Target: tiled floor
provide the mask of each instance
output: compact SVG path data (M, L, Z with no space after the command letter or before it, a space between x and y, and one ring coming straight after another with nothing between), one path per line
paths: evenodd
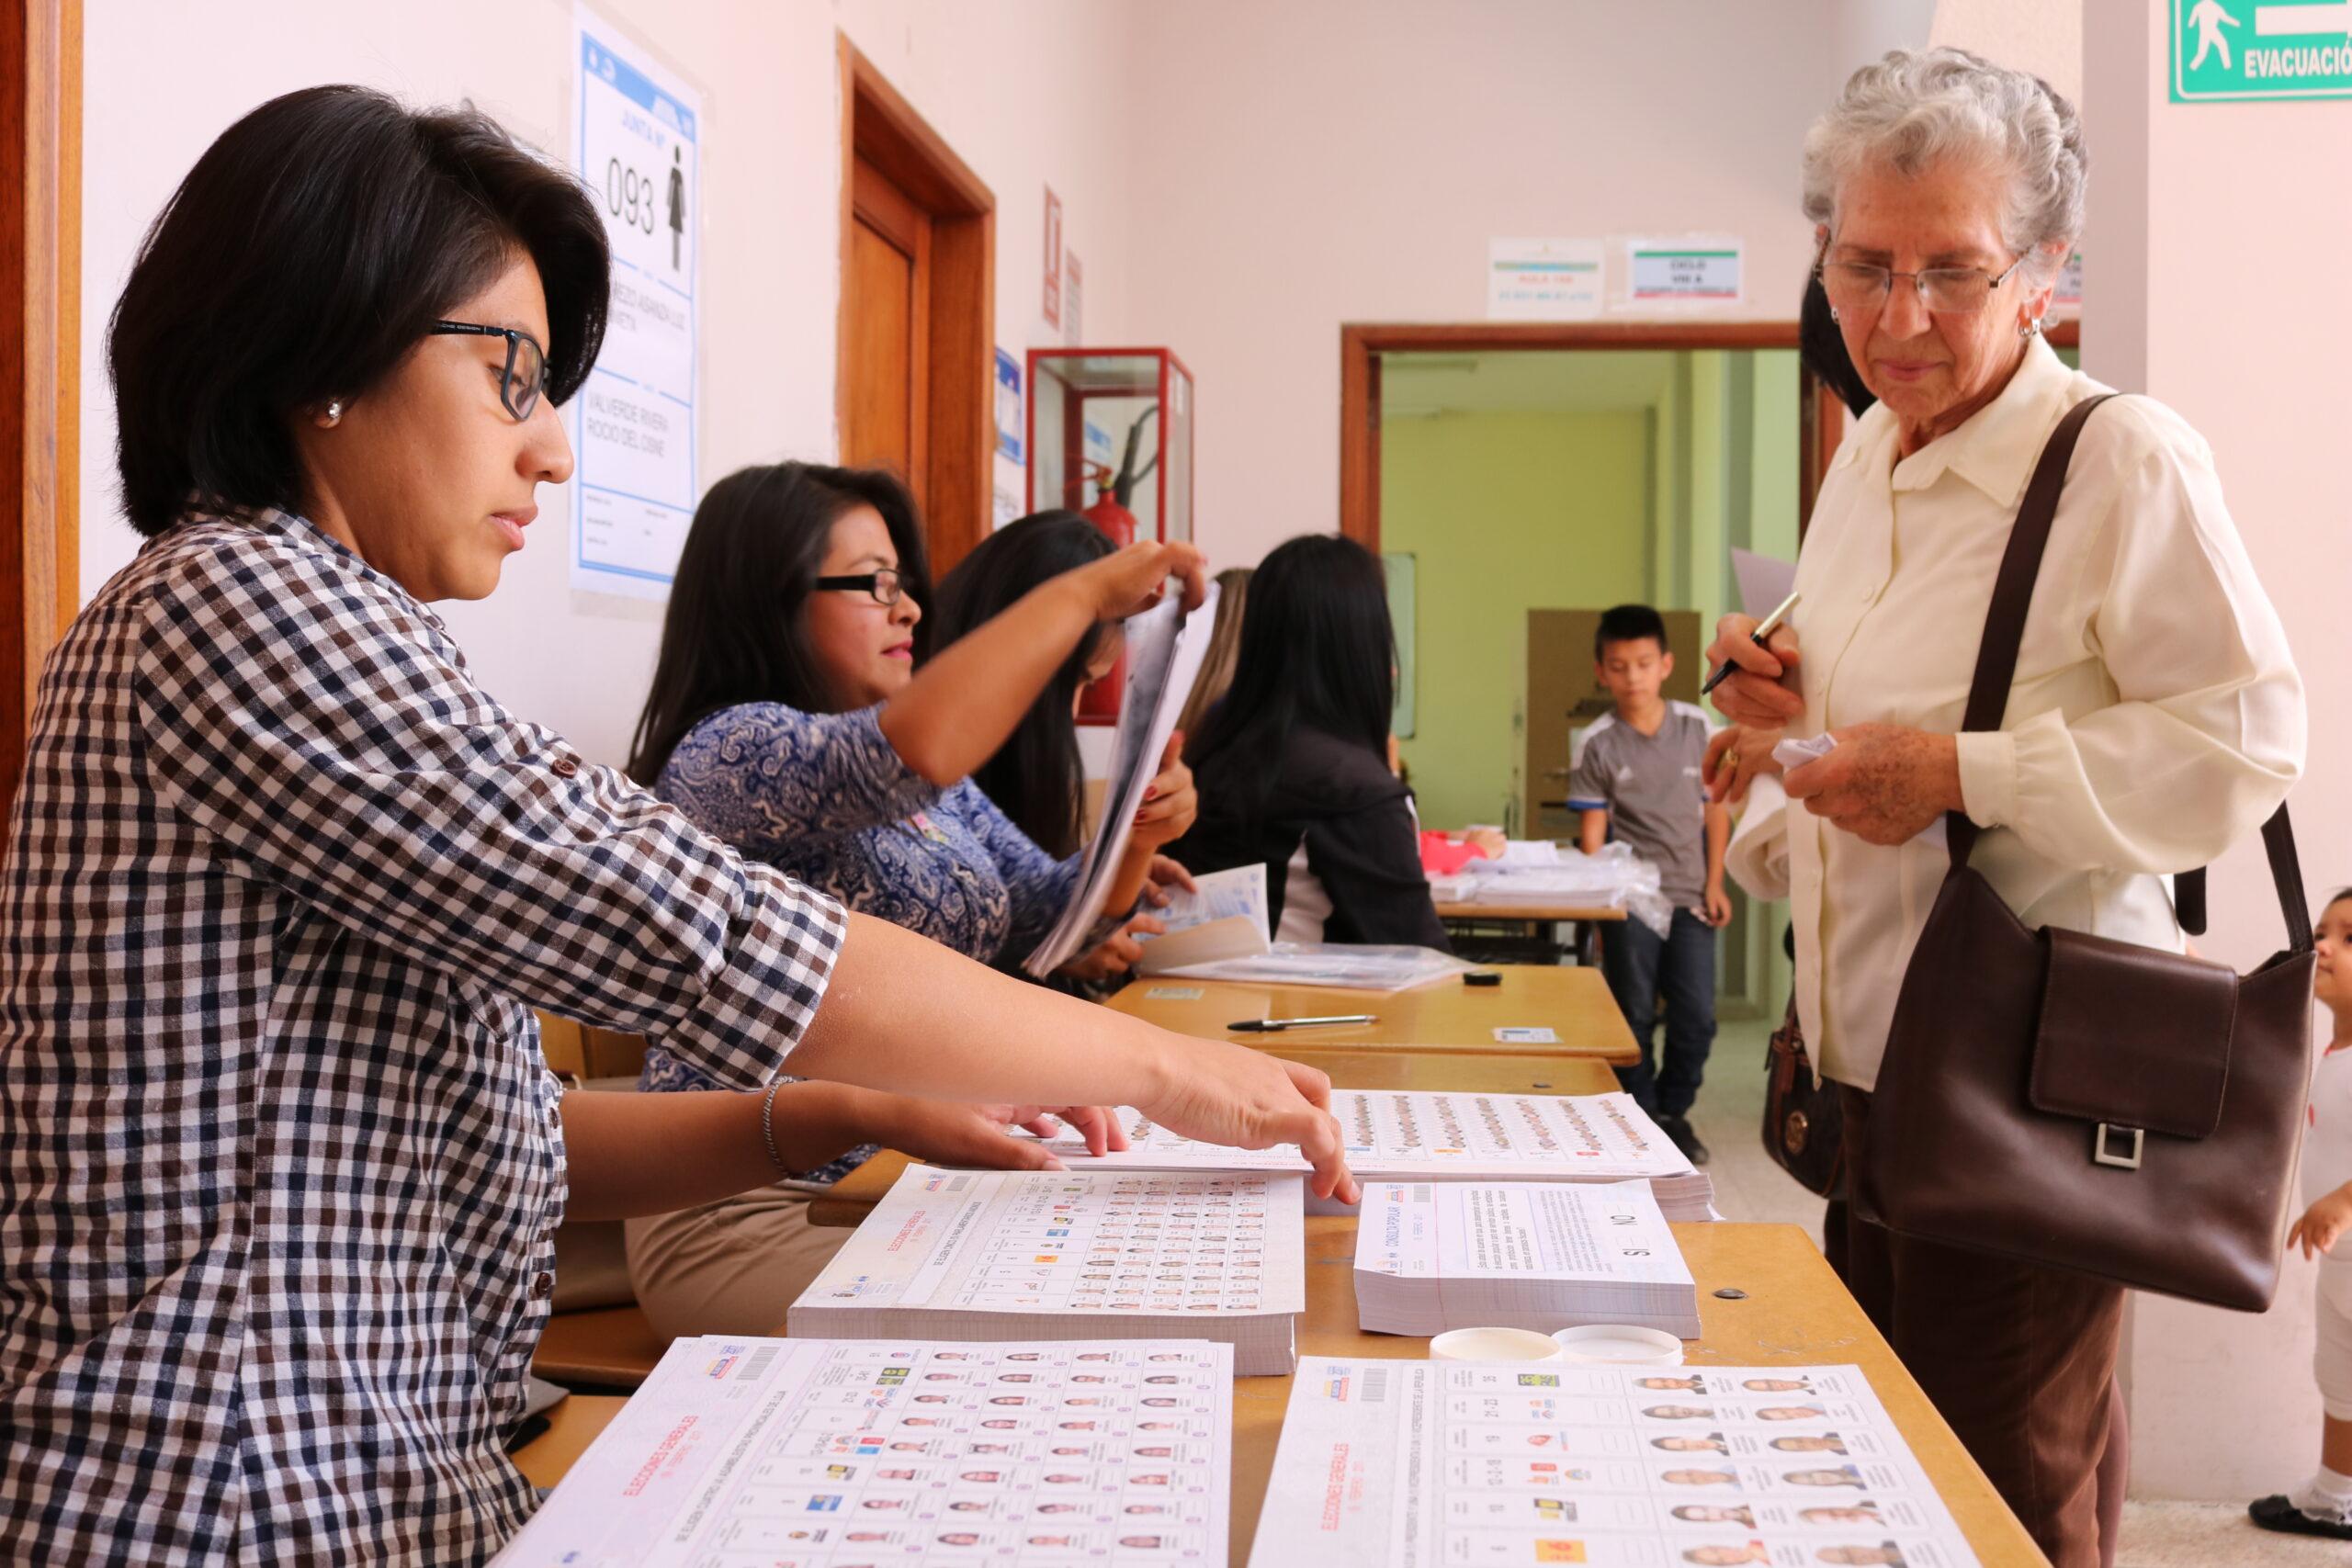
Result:
M1756 1021L1722 1025L1692 1123L1709 1148L1719 1208L1726 1220L1800 1224L1819 1243L1822 1203L1781 1172L1764 1153L1758 1134L1763 1103L1765 1044L1771 1026ZM2238 1506L2134 1500L2127 1507L2118 1568L2352 1568L2352 1544L2283 1537L2256 1529Z

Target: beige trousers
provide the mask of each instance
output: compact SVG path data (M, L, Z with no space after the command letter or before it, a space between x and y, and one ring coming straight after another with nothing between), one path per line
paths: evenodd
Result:
M783 1335L787 1310L852 1235L851 1227L813 1226L808 1218L808 1192L773 1186L696 1208L626 1222L628 1260L636 1297L656 1332L665 1337L707 1334Z

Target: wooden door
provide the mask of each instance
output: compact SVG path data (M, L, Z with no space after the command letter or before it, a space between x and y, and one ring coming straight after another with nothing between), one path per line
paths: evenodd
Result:
M842 446L845 464L889 468L906 480L927 517L928 371L931 219L897 184L861 156L854 161L852 215L844 289L847 373Z
M13 374L0 378L0 822L4 822L22 769L37 680L44 657L74 615L79 601L77 525L82 18L80 0L28 0L0 17L0 186L8 196L0 205L0 360Z

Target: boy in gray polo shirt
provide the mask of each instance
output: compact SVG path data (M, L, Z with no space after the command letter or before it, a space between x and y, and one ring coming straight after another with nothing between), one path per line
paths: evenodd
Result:
M1601 946L1603 973L1640 1048L1639 1064L1617 1069L1621 1084L1695 1164L1709 1157L1688 1121L1714 1035L1714 931L1731 918L1723 871L1730 825L1728 812L1708 802L1702 760L1713 727L1700 709L1662 696L1674 665L1662 616L1648 605L1622 605L1604 613L1595 642L1599 678L1616 707L1584 732L1575 750L1568 790L1570 807L1580 812L1580 847L1591 854L1613 836L1659 870L1664 896L1676 906L1670 932L1664 940L1636 919L1608 928ZM1654 1055L1660 992L1668 1007L1663 1064Z

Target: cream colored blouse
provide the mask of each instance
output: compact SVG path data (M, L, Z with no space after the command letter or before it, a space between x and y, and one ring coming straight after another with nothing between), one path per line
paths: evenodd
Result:
M2177 949L2182 938L2162 874L2199 867L2260 827L2301 773L2307 742L2303 691L2283 630L2230 519L2207 444L2168 408L2138 396L2111 401L2089 418L2074 457L2030 612L2003 730L1959 739L1964 807L1984 832L1971 861L2025 921ZM1804 737L1871 721L1958 731L1998 563L2037 457L2066 409L2106 388L2070 369L2038 338L2002 394L1958 429L1899 461L1897 423L1883 404L1849 432L1826 477L1798 568L1804 713L1788 733ZM1761 779L1729 853L1730 869L1754 896L1791 899L1796 933L1798 1003L1807 1039L1825 1076L1866 1090L1873 1086L1905 970L1949 863L1939 827L1899 847L1876 847L1832 827Z

